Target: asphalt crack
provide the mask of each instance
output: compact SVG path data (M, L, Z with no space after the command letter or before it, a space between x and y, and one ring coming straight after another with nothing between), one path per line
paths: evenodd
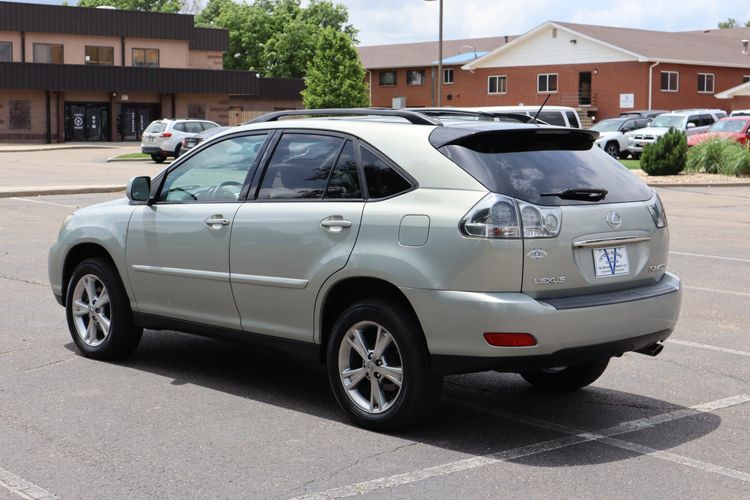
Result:
M35 281L22 279L4 275L0 275L0 279L4 279L17 282L33 285L46 287L49 285L45 283L40 283Z

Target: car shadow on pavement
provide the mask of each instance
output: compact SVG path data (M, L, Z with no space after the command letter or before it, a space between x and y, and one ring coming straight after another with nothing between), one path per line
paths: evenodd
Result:
M686 409L672 403L630 393L594 386L568 394L547 394L536 391L515 374L485 373L445 377L441 398L429 418L413 429L396 435L403 439L473 455L487 455L571 436L583 432L595 433L627 422ZM190 384L350 425L334 399L323 367L293 360L268 349L179 333L145 331L141 344L131 356L116 365L172 378L172 385ZM709 412L672 420L632 433L618 432L615 436L658 450L667 450L707 435L719 427L722 419L714 413ZM543 467L560 467L614 462L637 456L634 452L600 444L594 439L583 439L584 443L510 458L514 462ZM77 353L74 344L68 343L65 348Z

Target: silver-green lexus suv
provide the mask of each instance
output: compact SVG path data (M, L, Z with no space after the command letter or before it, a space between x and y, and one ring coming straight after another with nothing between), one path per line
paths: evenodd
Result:
M542 391L570 391L590 384L602 374L611 358L632 351L655 356L676 325L681 301L680 279L667 272L668 224L658 195L595 145L597 132L510 122L446 120L409 111L367 110L327 110L317 117L298 117L302 112L278 112L229 130L196 147L152 179L142 176L129 181L126 198L80 209L67 218L49 255L49 277L55 297L66 309L69 330L82 355L100 360L126 357L138 345L143 329L180 331L272 345L288 356L305 356L325 364L335 398L356 424L385 432L416 422L437 398L442 375L492 370L515 372Z

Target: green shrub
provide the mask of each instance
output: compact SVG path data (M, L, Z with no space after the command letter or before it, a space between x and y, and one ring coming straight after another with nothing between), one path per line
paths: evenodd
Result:
M687 144L685 135L681 132L675 129L671 129L654 143L645 146L640 160L641 168L649 175L655 176L664 175L676 175L684 169L687 155Z
M729 175L750 175L750 153L747 146L742 145L733 140L719 137L713 137L689 149L686 170L692 172L700 172Z

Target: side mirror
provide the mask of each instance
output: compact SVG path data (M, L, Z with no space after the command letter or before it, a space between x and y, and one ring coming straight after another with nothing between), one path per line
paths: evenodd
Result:
M687 129L695 128L696 126L696 124L691 122L687 124Z
M146 202L150 199L151 179L147 176L141 176L139 177L135 177L129 180L126 189L126 195L130 201L139 202Z

